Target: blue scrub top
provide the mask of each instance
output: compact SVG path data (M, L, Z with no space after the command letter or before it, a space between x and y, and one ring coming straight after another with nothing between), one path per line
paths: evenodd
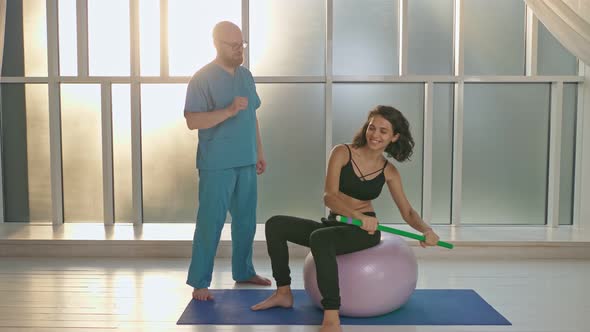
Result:
M236 96L248 97L248 108L241 111L235 116L226 120L211 128L198 130L198 145L196 163L198 169L223 169L256 164L257 158L256 129L256 110L262 105L257 93L253 77L249 70L241 66L236 68L234 76L215 63L209 63L196 73L191 79L188 85L184 112L206 112L226 108L231 104Z

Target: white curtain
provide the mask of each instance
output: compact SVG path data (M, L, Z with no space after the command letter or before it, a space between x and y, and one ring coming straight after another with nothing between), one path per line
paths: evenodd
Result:
M590 0L524 0L527 5L533 12L536 16L562 45L586 64L590 66Z

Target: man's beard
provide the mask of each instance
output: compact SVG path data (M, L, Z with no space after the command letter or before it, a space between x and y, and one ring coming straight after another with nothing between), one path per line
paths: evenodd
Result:
M224 56L223 55L222 60L226 66L233 67L231 68L240 66L243 62L243 55L238 56L240 57Z

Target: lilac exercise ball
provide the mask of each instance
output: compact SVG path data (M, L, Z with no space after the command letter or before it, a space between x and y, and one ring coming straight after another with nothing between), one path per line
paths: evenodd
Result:
M418 271L416 258L413 252L404 239L396 235L382 233L381 241L377 246L356 252L337 256L339 284L341 301L340 315L355 317L367 317L376 316L388 313L397 309L407 302L416 287ZM311 251L305 259L303 272L304 276L304 286L313 303L321 309L321 297L317 284L315 263Z

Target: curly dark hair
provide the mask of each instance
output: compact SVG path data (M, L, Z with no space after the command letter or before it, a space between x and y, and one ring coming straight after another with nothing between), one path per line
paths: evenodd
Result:
M352 147L359 148L367 144L366 133L369 124L372 118L378 115L389 121L391 123L394 134L400 134L399 139L394 143L390 143L385 150L389 156L400 162L410 160L413 150L415 144L410 131L410 125L408 121L399 110L391 106L378 105L372 110L368 114L367 120L363 126L355 135L352 142Z

